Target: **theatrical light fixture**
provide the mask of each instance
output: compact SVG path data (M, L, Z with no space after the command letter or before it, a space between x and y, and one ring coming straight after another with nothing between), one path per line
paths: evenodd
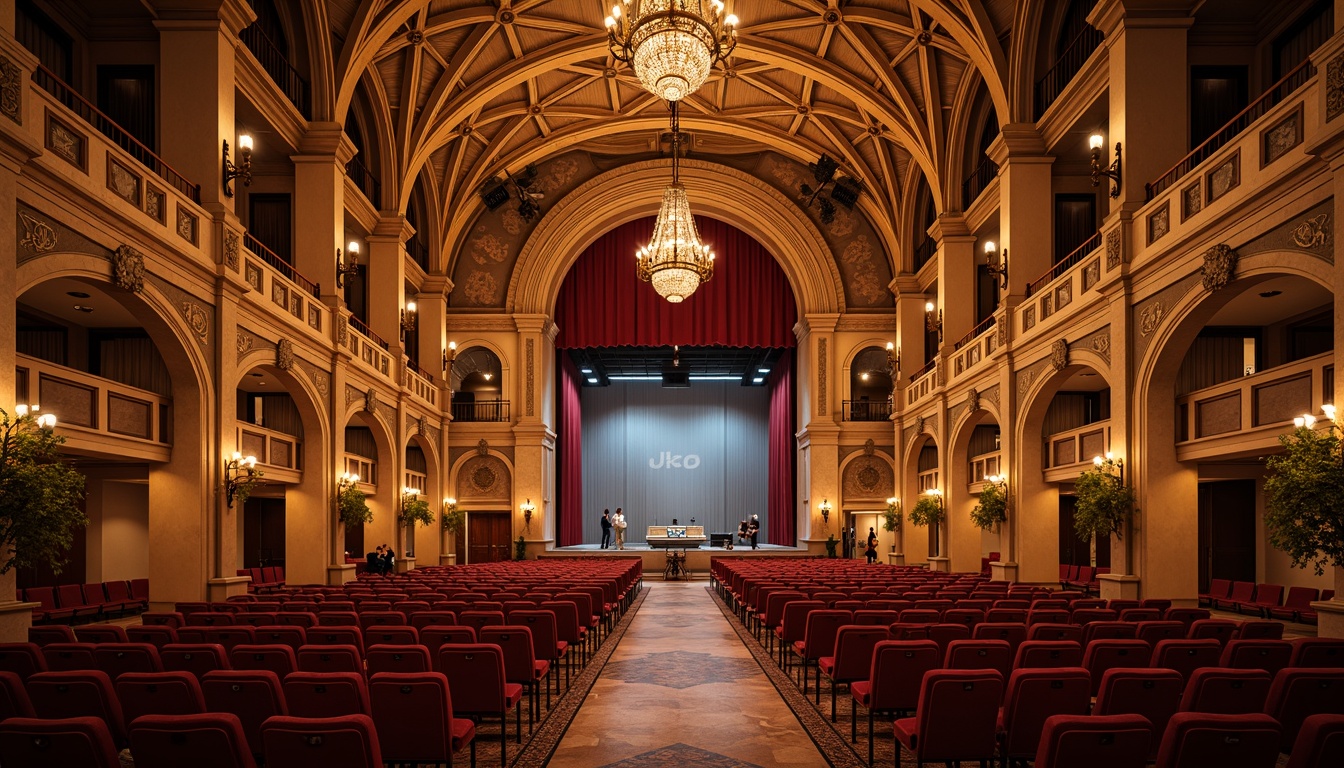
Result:
M35 404L31 405L17 404L15 407L16 414L21 418L31 415L37 427L48 430L54 429L57 423L57 418L53 413L37 414L41 407Z
M479 193L488 210L495 211L515 196L518 201L517 213L524 221L531 222L541 211L539 203L545 196L545 192L532 188L538 174L536 166L531 163L516 175L505 170L503 180L495 179Z
M525 523L525 527L530 529L530 524L536 509L536 506L528 499L520 505L520 509L523 515Z
M1115 457L1112 452L1108 451L1103 455L1094 456L1093 461L1095 467L1108 473L1113 469L1121 484L1124 482L1124 463L1123 459Z
M931 300L925 303L926 321L926 330L929 332L936 332L938 341L941 345L942 340L943 324L943 315L941 307L938 309L935 316L935 306Z
M996 248L996 244L992 241L987 241L984 246L985 260L985 271L991 275L995 275L1000 279L1001 288L1006 290L1008 286L1008 249L1004 247L1000 253Z
M1121 175L1122 163L1121 156L1122 146L1120 142L1115 143L1115 159L1107 167L1102 168L1104 139L1100 133L1093 133L1088 140L1091 152L1091 184L1095 187L1100 185L1102 176L1111 179L1110 197L1118 198L1120 194Z
M893 342L887 342L886 347L887 370L894 387L899 378L901 356L900 349L895 346Z
M449 367L455 359L457 351L457 343L451 340L443 351L442 369L445 374L448 372Z
M336 284L338 288L343 288L347 279L356 276L359 270L359 265L357 261L357 257L360 251L360 247L358 241L350 241L347 246L345 259L343 259L341 248L337 248L336 267Z
M250 186L252 179L251 166L253 146L253 140L249 134L243 133L238 136L238 153L239 161L236 166L229 158L230 153L228 140L223 140L223 149L222 172L223 190L226 197L233 198L232 181L236 178L240 180L243 186Z
M257 461L256 456L249 455L245 457L240 452L234 452L230 458L225 463L226 501L226 505L231 508L235 497L241 487L249 486L255 481L257 474L255 468Z
M818 506L824 523L828 523L832 507L828 500L825 500Z
M400 325L403 337L406 333L415 331L417 326L418 310L418 306L416 302L412 301L406 303L405 308L401 310L400 317Z
M817 187L804 183L799 186L805 207L811 207L814 203L818 204L820 221L828 225L834 221L836 210L834 203L838 203L851 210L856 203L862 188L856 180L848 177L835 178L839 163L823 153L816 163L810 164ZM829 198L819 196L829 189Z
M673 101L671 105L672 163L672 184L664 190L662 202L650 242L637 251L637 273L641 281L649 282L659 294L671 303L680 303L713 276L715 257L709 245L702 244L692 215L684 186L679 182L678 167L678 150L681 142L677 102Z
M605 20L610 54L618 61L631 64L643 87L652 94L667 101L676 102L695 92L706 80L712 67L727 58L735 48L737 19L732 13L725 17L723 0L619 0Z

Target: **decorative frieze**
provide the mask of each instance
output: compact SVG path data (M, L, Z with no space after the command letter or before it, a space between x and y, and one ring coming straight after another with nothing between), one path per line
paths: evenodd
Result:
M535 383L535 339L527 338L525 345L525 369L526 373L525 412L529 417L534 415Z
M226 229L224 234L223 243L223 247L226 265L231 270L237 270L239 263L239 253L240 241L239 234L234 229Z
M17 124L22 125L22 90L25 80L22 69L5 56L0 55L0 112Z

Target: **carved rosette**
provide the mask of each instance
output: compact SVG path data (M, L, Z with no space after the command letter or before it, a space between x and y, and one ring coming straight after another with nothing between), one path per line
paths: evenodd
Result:
M293 345L291 341L287 339L280 339L276 348L276 367L282 370L290 370L295 365L295 359Z
M1050 363L1056 371L1063 371L1069 364L1069 347L1067 341L1062 339L1058 339L1052 342Z
M1224 243L1213 245L1204 255L1204 263L1201 270L1203 287L1210 292L1214 292L1227 286L1234 278L1235 271L1239 256L1236 251Z
M886 498L895 484L894 474L889 464L878 456L866 455L855 460L846 466L843 474L842 487L846 500Z
M114 284L123 289L135 293L143 293L145 271L143 254L133 247L128 245L122 245L112 254Z
M379 406L379 400L376 390L371 386L366 392L364 396L365 400L364 410L375 416L378 414Z
M872 456L875 452L875 441L870 438L864 442L863 452L865 456Z

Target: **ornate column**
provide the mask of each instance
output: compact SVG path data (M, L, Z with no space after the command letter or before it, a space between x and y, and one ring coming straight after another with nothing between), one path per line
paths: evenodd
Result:
M413 301L414 297L404 296L406 255L404 243L414 232L403 216L383 216L368 237L367 283L368 287L368 324L373 331L389 342L393 359L401 363L404 346L400 323L407 301Z
M937 308L942 312L943 332L943 344L938 353L944 358L944 365L948 366L953 344L976 325L974 294L977 278L975 259L975 237L968 228L962 215L946 213L939 215L929 230L938 243L941 254L938 263L938 287Z
M514 427L515 447L512 508L514 540L520 535L526 540L529 557L554 545L555 537L555 418L555 408L545 394L552 389L546 385L553 379L554 339L558 329L547 315L519 314L513 316L518 335L517 359L520 363L515 404L516 422ZM536 507L530 524L525 519L520 507L527 500Z
M798 474L800 507L797 528L799 546L805 546L813 553L825 553L824 542L829 534L823 523L818 504L827 499L835 500L840 498L838 442L840 429L834 417L841 404L838 399L841 390L836 383L840 366L834 338L839 314L808 314L798 324L806 329L799 337L797 374L800 382L807 382L806 397L799 391Z

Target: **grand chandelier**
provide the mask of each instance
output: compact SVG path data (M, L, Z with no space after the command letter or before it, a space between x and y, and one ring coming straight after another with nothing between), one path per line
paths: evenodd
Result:
M605 21L609 36L609 48L614 58L622 62L631 63L644 88L653 94L668 101L675 102L692 94L704 83L713 65L726 58L735 49L737 17L731 14L723 17L724 5L721 0L620 0Z
M641 280L651 283L657 293L671 303L680 303L713 275L715 257L709 245L702 244L692 215L684 186L680 184L678 173L678 150L680 139L677 102L671 102L672 161L672 183L663 193L661 205L650 242L637 251L637 274Z

